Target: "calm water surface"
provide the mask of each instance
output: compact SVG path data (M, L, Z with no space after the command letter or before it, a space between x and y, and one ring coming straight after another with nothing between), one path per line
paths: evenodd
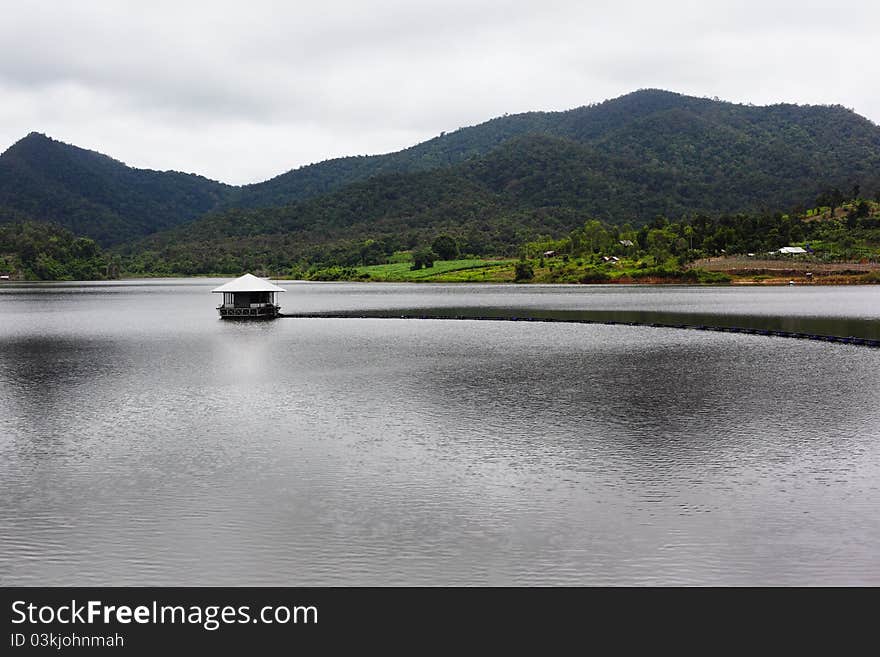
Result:
M619 326L385 319L282 319L261 324L218 321L208 279L0 286L0 584L278 584L880 584L880 350L780 338ZM434 308L657 313L858 327L880 324L880 288L758 288L475 286L290 283L281 303L288 312Z

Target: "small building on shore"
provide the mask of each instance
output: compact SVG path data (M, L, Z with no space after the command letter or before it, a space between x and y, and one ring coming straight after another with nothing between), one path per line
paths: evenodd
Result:
M280 307L277 303L277 293L287 291L269 281L248 273L238 278L212 290L212 293L223 294L223 301L217 308L221 319L262 319L278 317Z

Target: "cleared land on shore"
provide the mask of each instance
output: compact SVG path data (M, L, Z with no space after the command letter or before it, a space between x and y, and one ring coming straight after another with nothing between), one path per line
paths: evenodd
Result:
M737 255L701 259L691 263L690 267L727 274L731 279L731 284L746 285L767 285L786 284L790 282L827 285L844 285L874 283L880 283L880 262L823 262L807 257L761 258Z

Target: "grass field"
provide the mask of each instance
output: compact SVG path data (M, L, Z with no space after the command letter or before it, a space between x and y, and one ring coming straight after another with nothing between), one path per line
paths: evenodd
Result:
M470 259L466 260L437 261L431 268L412 270L409 262L356 267L358 276L368 275L370 281L394 282L469 282L513 280L513 265L516 260L493 260Z
M525 282L558 284L562 283L693 284L757 284L774 285L787 284L791 278L803 283L837 284L878 283L880 272L876 263L843 263L825 264L813 263L809 268L816 275L810 277L793 270L775 271L780 267L791 267L793 262L789 260L773 260L774 267L768 267L769 261L743 257L697 261L688 268L646 267L639 261L624 259L615 263L593 263L579 259L570 260L558 258L530 262L533 267L533 277ZM479 258L447 261L437 261L431 268L412 270L409 262L347 268L341 278L314 279L319 280L351 280L381 282L491 283L515 283L515 266L517 261L513 259L485 260ZM737 269L737 265L749 265L749 270Z

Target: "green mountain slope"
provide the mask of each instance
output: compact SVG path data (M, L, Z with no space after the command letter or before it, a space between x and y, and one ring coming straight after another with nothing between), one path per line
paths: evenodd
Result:
M444 231L455 236L463 252L480 255L513 255L521 244L540 235L561 235L583 224L588 217L615 223L644 223L659 215L677 217L684 213L718 214L747 209L751 203L779 209L772 199L779 197L813 203L819 184L806 185L803 197L791 191L792 179L780 171L778 190L757 190L768 196L747 197L743 191L759 172L749 169L690 180L671 167L605 152L600 148L564 138L535 134L511 139L484 156L436 171L388 174L352 184L327 195L277 208L249 209L216 212L196 222L154 236L128 249L130 255L149 251L152 258L170 264L170 271L190 273L229 272L258 267L277 272L298 261L356 264L366 264L373 256L428 243Z
M231 271L209 267L212 250L227 263L246 254L274 267L300 258L322 261L350 260L355 241L383 240L385 251L427 242L443 231L457 236L465 252L482 255L508 255L522 242L542 234L561 235L592 217L612 223L644 224L658 216L676 217L696 213L712 215L782 209L799 204L811 205L823 188L836 186L849 191L857 183L867 191L880 188L880 128L845 109L786 106L758 108L684 97L664 92L642 92L590 108L599 127L582 122L583 112L567 113L565 122L557 121L556 131L576 136L600 136L586 140L537 132L510 138L480 156L469 156L456 165L425 171L384 174L350 184L334 192L281 207L222 211L138 245L135 249L159 250L175 262L187 262L185 271Z
M138 237L194 219L215 207L228 196L232 188L196 175L135 169L104 155L59 142L37 133L31 133L0 155L0 205L11 211L42 220L51 220L77 234L88 236L104 244L111 244Z
M473 236L474 253L500 248L512 232L518 235L571 230L585 215L616 223L644 224L659 215L675 217L690 213L752 212L812 203L822 190L838 188L848 193L857 183L868 196L880 190L880 127L844 107L783 105L754 107L645 89L595 105L559 112L536 112L501 117L441 136L396 153L332 160L292 171L263 183L235 188L192 175L132 169L111 158L32 133L0 156L0 223L17 218L49 220L107 245L130 241L159 231L184 226L207 214L189 229L173 232L148 244L168 244L173 239L199 241L291 233L297 251L346 240L392 236L409 241L446 227Z
M118 268L112 259L107 257L94 240L75 236L69 231L57 225L27 221L0 225L0 273L16 279L33 280L98 280L118 276Z
M479 158L513 138L539 134L573 141L662 177L671 173L681 178L681 203L671 205L694 209L696 204L724 211L802 202L822 185L843 187L880 178L880 127L840 106L801 106L786 104L758 107L685 96L661 90L642 90L608 101L563 112L535 112L501 117L441 136L393 154L335 159L294 170L265 182L240 188L227 203L241 207L269 207L322 195L376 175L432 170ZM722 198L707 198L706 193L724 176L727 188Z
M267 181L239 188L226 205L240 207L267 207L281 205L326 194L350 184L380 175L428 171L448 167L485 154L512 138L526 134L548 132L552 124L551 113L532 112L496 118L481 124L447 133L400 151L381 155L338 158L295 169Z

